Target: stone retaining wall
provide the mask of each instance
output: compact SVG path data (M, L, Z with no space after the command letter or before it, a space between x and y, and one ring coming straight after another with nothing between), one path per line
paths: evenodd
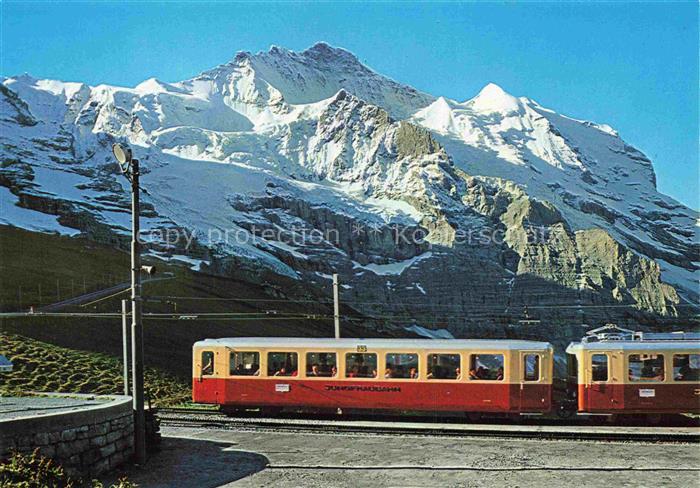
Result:
M0 459L8 456L13 449L23 452L31 452L37 447L42 455L52 458L63 466L70 476L89 478L97 476L121 465L130 459L133 453L133 415L131 398L121 396L99 405L92 406L79 410L5 420L0 422Z

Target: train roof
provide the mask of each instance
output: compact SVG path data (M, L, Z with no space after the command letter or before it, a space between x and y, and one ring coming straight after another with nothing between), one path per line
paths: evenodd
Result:
M571 342L565 351L570 354L583 350L588 351L658 351L691 350L700 352L700 341L604 341L600 342Z
M230 348L243 347L247 348L254 347L286 347L307 349L313 347L324 348L354 349L359 345L363 345L370 349L384 349L389 348L422 350L426 349L435 350L452 350L471 349L494 350L552 350L552 345L547 342L520 340L474 339L467 340L459 339L384 339L342 338L338 339L330 338L301 338L241 337L233 338L207 339L195 343L193 347L226 347Z

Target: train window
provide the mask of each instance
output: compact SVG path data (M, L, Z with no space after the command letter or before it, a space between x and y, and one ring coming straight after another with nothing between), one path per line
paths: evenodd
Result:
M673 356L673 375L675 381L694 381L696 382L700 380L700 354L677 354Z
M337 375L337 364L336 353L330 352L309 352L306 356L306 375L309 377L333 377Z
M502 381L504 378L504 356L501 354L473 354L470 358L469 380L483 380Z
M260 356L259 352L251 351L235 351L230 353L230 374L233 376L255 376L260 374Z
M606 354L595 354L591 356L592 370L592 380L594 381L603 382L608 380L608 358Z
M663 381L665 376L664 371L664 357L660 354L633 354L628 356L628 374L629 380L636 381Z
M298 354L295 352L269 352L267 358L267 372L268 376L298 376Z
M201 375L214 375L214 353L211 351L203 351L201 355Z
M426 378L430 379L460 379L461 375L461 359L459 354L428 354L428 362L427 366L428 370Z
M377 378L377 355L374 353L346 353L346 377L351 378L355 377L360 378Z
M524 381L538 381L540 378L540 356L537 354L526 354L524 357Z
M385 378L394 378L417 379L419 370L418 355L413 353L386 353L386 369L384 375Z

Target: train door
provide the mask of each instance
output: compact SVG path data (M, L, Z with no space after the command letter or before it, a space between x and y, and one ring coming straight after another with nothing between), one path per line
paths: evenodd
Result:
M532 412L541 410L547 405L546 393L546 387L544 387L544 355L539 351L520 351L519 356L519 399L521 412Z
M641 351L637 353L629 353L626 358L627 374L625 378L625 409L629 411L656 411L664 409L678 401L677 397L670 397L664 394L666 390L665 382L668 378L666 363L667 353L654 351Z
M586 364L584 387L586 400L585 404L588 411L609 411L613 405L612 388L611 386L612 374L611 354L608 352L596 352L588 352Z
M625 389L624 385L625 381L624 371L624 360L625 356L623 350L616 350L611 353L610 358L610 371L609 390L610 408L613 409L619 410L624 408L625 400Z
M219 372L216 356L219 352L212 349L195 351L194 364L195 362L195 368L194 372L196 376L193 379L193 397L196 402L203 403L218 403L218 398L219 394L216 376Z

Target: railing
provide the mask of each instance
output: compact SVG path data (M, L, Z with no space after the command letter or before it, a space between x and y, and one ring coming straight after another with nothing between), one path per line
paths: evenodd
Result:
M632 341L700 341L700 333L679 331L661 333L634 331L622 328L614 324L608 324L602 327L588 331L586 336L582 338L582 343L599 342Z

